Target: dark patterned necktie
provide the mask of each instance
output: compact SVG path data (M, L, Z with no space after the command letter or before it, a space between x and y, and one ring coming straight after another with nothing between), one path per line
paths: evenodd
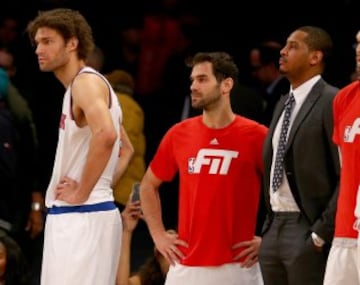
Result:
M281 183L283 179L283 168L284 162L283 164L286 143L288 130L290 122L290 118L295 102L295 100L293 95L292 92L289 96L289 97L285 103L284 115L281 130L278 146L276 154L275 164L274 168L272 184L272 188L274 192L277 190Z

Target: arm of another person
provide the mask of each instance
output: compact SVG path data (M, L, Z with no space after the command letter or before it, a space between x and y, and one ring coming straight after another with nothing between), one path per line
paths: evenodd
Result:
M44 227L43 213L45 209L45 207L43 195L40 191L33 191L32 194L32 201L31 208L26 226L26 230L30 233L30 238L35 238L43 231Z
M19 109L13 109L21 112L15 116L20 137L19 139L20 143L19 164L22 166L19 168L21 173L19 177L21 177L20 186L23 190L31 192L26 193L26 202L30 198L31 205L29 205L29 210L25 230L29 232L31 238L37 237L43 230L44 223L43 218L43 211L45 208L43 194L39 189L38 160L38 146L37 135L34 122L31 111L25 101L19 93L12 93L14 98L18 98L18 100L13 100L13 103L19 103Z
M124 173L126 170L133 156L134 152L134 148L124 127L122 124L120 130L121 144L118 162L114 173L112 185L115 186L121 178Z
M149 166L141 182L140 189L140 198L142 210L144 214L144 218L147 224L156 247L170 264L174 264L184 257L183 253L176 247L179 245L187 247L187 243L177 238L177 235L173 235L166 232L162 219L161 208L161 203L159 193L159 188L162 183L160 179L156 177Z
M130 269L131 261L131 243L133 232L135 229L141 216L140 201L132 202L130 198L127 203L124 210L122 211L121 215L123 223L123 229L121 245L121 249L118 269L116 281L116 285L141 285L141 281L139 276L137 275L130 277L131 267Z
M114 144L117 138L118 134L112 120L111 114L109 108L109 89L105 82L97 75L88 73L78 75L72 84L73 111L77 125L81 127L88 125L92 134L84 168L81 179L75 183L68 177L62 177L57 188L56 199L62 200L72 204L80 204L85 202L88 198L93 188L99 179L105 168L111 155Z

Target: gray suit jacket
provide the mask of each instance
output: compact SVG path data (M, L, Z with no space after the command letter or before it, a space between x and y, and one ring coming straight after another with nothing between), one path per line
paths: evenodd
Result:
M334 222L338 192L338 187L340 167L337 146L332 142L333 126L333 110L332 103L338 89L328 84L321 78L313 87L298 113L294 121L289 134L284 161L285 167L285 172L293 195L302 213L308 220L311 226L311 230L316 233L328 243L331 243L334 232ZM274 130L283 110L285 101L288 96L284 96L280 100L275 109L273 118L264 145L263 153L264 165L264 190L265 202L268 210L268 214L263 227L263 233L265 233L271 224L272 218L272 213L270 205L270 172L273 152L272 143L272 138Z

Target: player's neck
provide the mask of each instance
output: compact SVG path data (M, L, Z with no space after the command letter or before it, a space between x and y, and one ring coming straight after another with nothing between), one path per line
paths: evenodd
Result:
M235 114L230 110L224 110L208 111L204 110L203 113L203 122L207 127L215 129L219 129L227 127L228 125L232 123L235 118Z
M85 65L84 61L82 60L76 60L78 61L69 62L61 68L60 68L55 71L55 75L63 85L67 88L76 76Z

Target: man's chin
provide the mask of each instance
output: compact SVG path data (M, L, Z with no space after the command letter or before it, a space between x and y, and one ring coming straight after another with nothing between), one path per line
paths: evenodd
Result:
M46 67L40 67L42 66L39 67L40 71L45 72L51 72L52 70Z
M198 104L192 104L192 108L196 110L202 110L203 107Z

